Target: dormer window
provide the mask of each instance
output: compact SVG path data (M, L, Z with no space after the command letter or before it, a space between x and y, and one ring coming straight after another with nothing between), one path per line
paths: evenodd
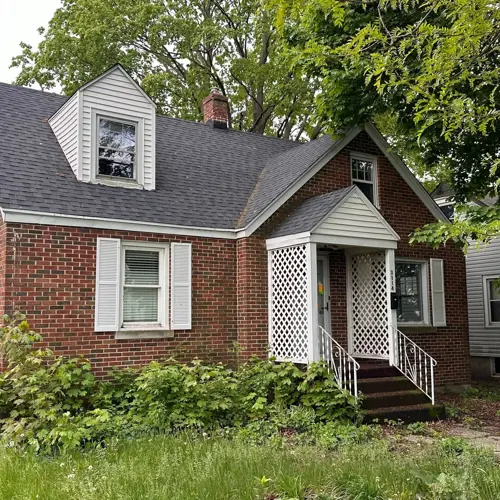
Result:
M353 153L351 156L351 169L352 183L360 188L364 195L369 199L371 203L377 206L378 203L377 186L376 158L370 156Z
M122 122L99 117L99 136L98 159L98 169L97 174L100 176L116 177L126 179L137 179L136 156L136 147L137 129L136 124L132 123Z

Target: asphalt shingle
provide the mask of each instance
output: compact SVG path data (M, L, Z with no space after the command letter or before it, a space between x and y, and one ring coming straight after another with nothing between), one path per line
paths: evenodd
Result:
M199 227L228 229L244 227L327 152L334 142L327 136L305 144L231 130L215 129L205 124L157 116L156 161L156 191L146 191L78 182L74 175L48 123L48 119L68 98L63 96L0 83L0 146L2 153L0 160L0 207L42 212Z
M310 231L340 203L354 188L354 185L346 188L341 189L309 199L304 202L292 212L278 228L271 234L271 238L286 236L293 234L297 234Z

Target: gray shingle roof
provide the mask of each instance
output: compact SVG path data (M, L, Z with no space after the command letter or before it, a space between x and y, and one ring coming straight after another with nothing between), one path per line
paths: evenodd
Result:
M293 234L297 234L310 231L324 218L356 187L351 186L346 188L341 189L325 194L307 200L294 210L276 230L271 234L270 238L286 236Z
M50 116L66 101L67 97L0 83L0 149L0 207L33 211L199 227L228 229L243 227L308 170L332 145L331 139L326 137L304 144L230 130L215 129L204 124L157 116L156 163L156 191L146 191L85 183L77 181L47 121Z

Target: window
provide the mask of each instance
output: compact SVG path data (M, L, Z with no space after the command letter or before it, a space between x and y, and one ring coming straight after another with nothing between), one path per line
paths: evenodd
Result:
M493 373L491 373L495 376L499 376L500 374L500 359L499 357L495 357L494 359L493 357Z
M124 248L124 257L123 326L140 323L147 323L158 326L161 324L159 301L161 298L160 269L160 250L138 250Z
M121 292L121 317L120 328L127 330L148 329L162 328L167 326L168 318L168 309L167 305L168 295L168 246L160 244L139 244L132 242L121 242L121 276L120 280Z
M376 162L375 158L356 154L351 156L351 172L353 184L359 187L364 194L373 204L377 204L376 166Z
M454 214L454 205L452 204L448 204L446 205L441 205L440 208L443 213L450 221L453 220Z
M428 324L428 297L427 264L423 262L396 261L396 291L398 298L397 319L399 323L409 323Z
M136 125L132 123L119 122L99 117L98 120L99 126L98 165L97 174L101 176L116 177L126 179L137 179L136 156L137 158L136 143Z
M500 325L500 289L498 281L499 277L492 276L490 277L485 277L484 281L485 311L485 320L486 326L495 326Z
M191 243L171 243L127 241L115 238L97 238L96 265L95 332L116 332L118 338L145 338L144 335L159 338L166 330L191 330L191 316L192 296Z

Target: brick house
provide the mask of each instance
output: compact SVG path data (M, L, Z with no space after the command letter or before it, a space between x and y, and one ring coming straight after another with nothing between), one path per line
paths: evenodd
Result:
M227 98L214 91L203 102L205 124L158 116L151 100L119 65L82 87L71 98L0 83L2 157L0 161L0 313L24 312L47 344L58 354L82 354L89 358L97 374L102 375L112 366L134 366L171 355L187 361L195 357L234 363L237 357L273 354L277 359L305 363L323 358L355 372L354 358L397 367L431 398L431 370L437 385L457 385L469 382L465 264L461 251L451 246L437 250L408 244L408 235L417 227L445 216L372 124L355 127L337 139L326 136L305 144L236 131L227 128Z

